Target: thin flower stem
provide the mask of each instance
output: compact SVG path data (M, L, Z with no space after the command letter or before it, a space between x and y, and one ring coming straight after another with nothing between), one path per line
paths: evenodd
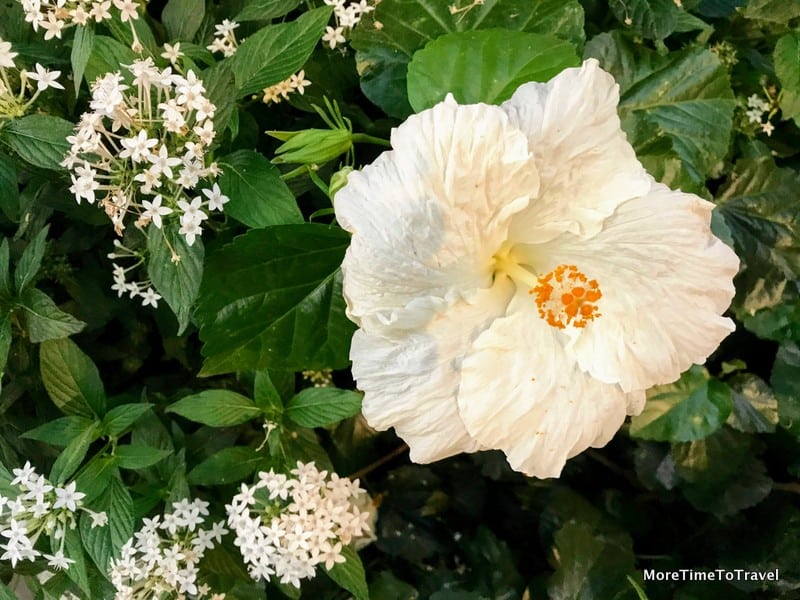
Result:
M352 141L355 143L369 143L386 147L391 147L391 143L387 140L362 133L352 134Z
M774 482L771 488L775 491L782 491L796 494L800 494L800 482Z
M348 476L350 480L360 479L380 467L394 458L405 452L409 449L408 445L404 443L393 451L374 462Z

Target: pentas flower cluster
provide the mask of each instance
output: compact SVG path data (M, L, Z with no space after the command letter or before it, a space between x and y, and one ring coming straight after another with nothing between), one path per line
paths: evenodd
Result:
M232 56L236 51L238 47L238 43L234 31L240 26L237 22L226 19L224 19L221 24L216 24L215 27L214 41L206 48L212 52L220 52L226 57Z
M86 495L76 490L76 485L74 481L62 487L53 485L43 476L36 473L35 468L27 461L22 468L12 469L14 477L9 484L19 489L16 497L7 497L0 494L0 560L9 560L14 568L21 560L35 561L40 556L46 559L50 567L59 570L67 569L74 561L64 555L65 531L76 528L76 516L80 510L90 514L93 527L107 525L107 516L104 512L96 513L82 506L82 500ZM34 547L42 534L51 539L51 554L41 552ZM54 543L59 547L52 547Z
M17 69L14 59L18 56L17 52L12 51L12 44L0 38L0 119L9 119L22 116L33 104L42 92L48 88L65 89L56 79L61 75L61 71L51 71L36 63L34 72ZM33 94L27 99L26 95L29 88L33 88Z
M185 499L172 504L173 512L145 519L142 527L123 545L120 558L110 562L110 579L116 590L115 600L142 600L165 597L181 599L191 598L221 600L225 598L225 593L211 593L209 586L198 582L198 564L206 550L212 549L227 532L222 521L213 523L209 529L201 528L208 514L208 503L199 499L191 501Z
M746 114L749 122L756 124L760 127L762 132L770 136L775 129L774 125L770 122L771 117L777 112L777 108L775 108L773 99L768 96L768 101L755 94L748 97ZM763 120L766 113L766 121Z
M160 229L167 220L179 219L181 232L189 246L202 234L202 224L208 217L207 211L221 211L228 200L213 181L220 172L216 164L207 160L206 152L216 136L212 119L216 109L205 95L205 87L191 69L185 76L173 72L171 67L160 69L148 58L136 61L127 68L132 78L129 84L120 72L109 73L97 79L92 86L91 111L83 114L73 136L67 137L72 147L62 164L71 171L72 191L77 201L98 202L110 218L118 235L124 230L126 216L130 211L137 216L136 227L143 228L152 225ZM204 182L209 185L198 194L194 190Z
M332 49L338 45L346 42L346 36L360 21L364 15L374 10L375 7L366 0L361 0L358 2L347 2L347 0L324 0L325 4L333 7L335 22L335 27L328 26L322 38L323 43L327 44Z
M239 548L251 576L255 580L276 578L282 583L300 587L300 580L314 576L316 565L323 564L328 571L336 564L345 561L342 551L345 546L370 533L372 513L363 509L368 494L354 481L318 470L314 463L298 463L289 476L271 471L259 473L258 480L252 487L242 483L241 490L226 507L228 514L228 524L236 534L235 543Z
M292 75L287 79L269 87L264 89L262 101L267 104L274 103L276 104L288 99L291 93L295 93L304 94L304 89L312 84L305 77L304 69Z
M137 44L135 31L131 22L139 18L138 12L141 4L136 0L20 0L27 22L31 23L35 32L41 27L45 32L44 39L61 38L63 29L76 25L86 25L92 22L98 23L112 18L112 8L118 11L121 22L129 22L134 35L134 45Z
M157 309L157 302L162 298L153 288L150 280L128 280L128 273L135 270L143 264L145 260L143 253L126 247L118 240L114 240L115 251L106 255L110 260L123 259L134 259L134 263L126 268L116 263L112 263L114 284L110 287L120 298L127 293L131 299L141 297L142 306L151 306Z

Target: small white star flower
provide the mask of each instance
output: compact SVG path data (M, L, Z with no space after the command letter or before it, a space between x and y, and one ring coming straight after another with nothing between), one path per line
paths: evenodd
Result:
M144 292L140 293L142 300L142 306L146 306L150 305L154 308L157 308L157 301L162 298L152 287L148 287Z
M28 78L37 82L37 90L43 91L50 87L63 90L65 88L56 80L62 73L59 71L51 71L43 67L40 63L35 63L35 73L28 72L27 74Z
M173 65L185 54L180 50L181 42L177 42L173 45L166 43L163 45L164 51L160 56L169 60Z
M16 52L11 52L12 48L11 43L4 41L0 37L0 68L15 68L14 58L19 54Z
M153 198L152 202L145 200L142 201L142 206L146 209L141 215L150 219L155 227L162 228L162 217L172 213L173 209L166 206L162 206L162 196L159 194Z
M208 200L208 204L209 210L215 210L222 211L225 204L231 200L223 194L222 194L218 184L215 182L212 189L203 189L202 192Z

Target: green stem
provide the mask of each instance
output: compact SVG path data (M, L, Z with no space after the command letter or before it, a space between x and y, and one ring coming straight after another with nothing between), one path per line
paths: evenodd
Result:
M369 143L386 147L391 147L390 142L384 139L372 136L362 133L357 133L352 135L352 139L353 143Z

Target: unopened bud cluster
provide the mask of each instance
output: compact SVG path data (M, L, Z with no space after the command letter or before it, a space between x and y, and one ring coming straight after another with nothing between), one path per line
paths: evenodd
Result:
M329 570L339 563L344 562L343 548L370 534L373 511L363 509L365 505L372 506L366 492L354 481L318 470L314 463L298 463L289 476L271 471L259 473L258 481L252 487L242 483L241 490L226 507L228 514L228 523L236 535L234 543L238 546L251 577L256 580L276 578L282 583L300 587L300 580L314 577L316 565L322 565Z

